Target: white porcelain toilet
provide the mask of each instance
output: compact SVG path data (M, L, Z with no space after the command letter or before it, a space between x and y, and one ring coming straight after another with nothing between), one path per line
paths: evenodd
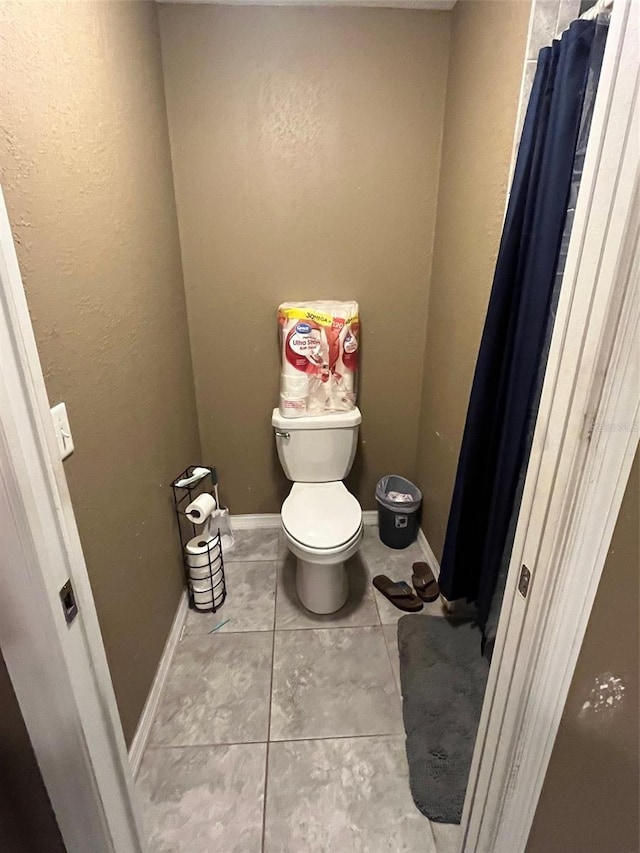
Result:
M340 609L348 598L348 584L345 561L359 549L363 534L362 510L358 501L347 489L342 480L349 473L355 456L361 414L357 407L354 411L310 417L284 418L276 408L272 418L279 458L285 474L294 483L281 509L282 525L289 549L297 557L296 586L299 599L308 610L320 614L332 613Z

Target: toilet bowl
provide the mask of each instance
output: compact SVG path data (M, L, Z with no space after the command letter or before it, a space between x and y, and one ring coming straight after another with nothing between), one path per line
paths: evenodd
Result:
M281 509L282 528L289 548L297 558L296 587L300 601L308 610L320 614L334 613L345 604L348 596L348 582L345 563L359 548L363 536L362 510L357 500L347 489L342 480L349 472L356 453L358 429L361 422L361 412L357 408L352 411L291 419L283 417L277 408L272 412L272 420L278 453L285 475L294 483Z
M344 605L348 596L348 582L345 563L359 548L363 534L362 511L357 499L350 494L342 481L326 483L295 483L281 510L282 525L288 547L297 558L296 589L301 603L310 611L320 614L334 613Z

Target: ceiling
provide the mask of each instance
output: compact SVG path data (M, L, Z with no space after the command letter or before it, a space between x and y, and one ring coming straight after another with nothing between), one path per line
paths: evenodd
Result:
M159 3L207 3L217 5L242 5L265 6L353 6L391 8L408 8L447 11L454 7L456 0L155 0Z

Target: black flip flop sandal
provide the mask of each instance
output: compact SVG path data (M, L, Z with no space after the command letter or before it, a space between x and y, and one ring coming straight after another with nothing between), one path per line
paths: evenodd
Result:
M415 562L412 567L413 571L412 582L418 596L425 602L429 603L437 600L440 593L438 584L429 565L425 562Z
M389 600L395 607L406 612L416 612L423 609L423 605L419 598L415 595L410 585L405 582L394 582L385 575L379 575L374 577L372 582L375 588Z

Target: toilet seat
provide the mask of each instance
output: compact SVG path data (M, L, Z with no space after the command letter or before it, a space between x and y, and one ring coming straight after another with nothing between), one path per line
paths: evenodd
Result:
M281 512L282 525L287 534L304 548L317 552L331 551L348 546L359 536L362 525L362 510L358 501L346 488L342 481L325 483L294 483L290 493L283 504Z

